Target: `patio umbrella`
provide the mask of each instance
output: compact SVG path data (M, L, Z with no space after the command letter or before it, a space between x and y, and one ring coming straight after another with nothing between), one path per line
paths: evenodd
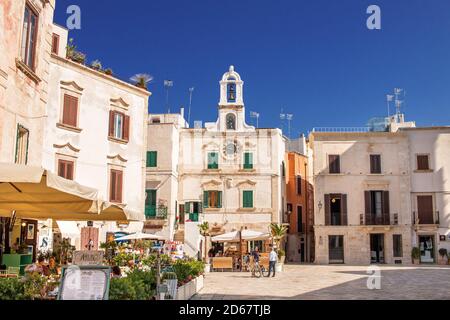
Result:
M132 234L126 236L120 237L114 240L118 241L137 240L165 240L165 237L156 235L154 234L150 234L140 232Z
M0 163L0 216L11 217L14 211L17 218L42 219L49 219L71 221L99 220L104 221L133 220L138 218L136 214L130 214L122 207L101 200L98 195L98 190L81 185L73 181L62 178L42 168L21 165Z
M211 238L212 243L213 242L240 242L241 240L252 241L261 240L265 240L270 238L270 234L251 230L243 229L245 230L239 231L235 231L228 233L216 236Z

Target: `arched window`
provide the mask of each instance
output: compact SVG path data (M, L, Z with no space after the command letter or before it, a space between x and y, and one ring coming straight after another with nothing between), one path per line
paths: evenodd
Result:
M236 130L236 116L233 114L227 114L226 119L226 126L227 130Z
M229 103L237 102L236 101L236 84L234 83L229 83L227 86L227 99Z

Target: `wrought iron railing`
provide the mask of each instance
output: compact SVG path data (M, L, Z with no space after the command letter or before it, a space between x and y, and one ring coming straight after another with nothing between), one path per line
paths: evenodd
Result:
M168 208L165 206L158 206L160 207L152 206L146 206L145 211L145 215L147 220L163 220L167 219L168 213Z
M370 127L316 127L318 128L313 128L312 132L315 133L343 133L347 132L352 133L361 133L370 132Z
M429 216L424 218L425 219L420 220L417 212L415 210L413 213L413 224L416 225L440 225L440 216L439 211L437 211Z
M397 213L386 215L379 215L368 213L364 214L360 214L360 225L364 225L368 226L375 225L398 225L399 222Z

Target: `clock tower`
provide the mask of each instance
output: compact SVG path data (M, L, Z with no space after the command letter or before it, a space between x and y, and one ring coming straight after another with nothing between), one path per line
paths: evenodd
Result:
M214 124L207 124L206 128L210 131L224 131L231 132L254 131L255 128L246 124L245 119L245 108L243 98L243 82L239 74L234 70L234 66L230 66L229 71L224 74L220 83L220 100L218 108L219 112L219 116L218 121Z

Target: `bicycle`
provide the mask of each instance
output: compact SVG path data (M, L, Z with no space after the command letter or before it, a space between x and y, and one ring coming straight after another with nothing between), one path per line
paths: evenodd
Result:
M257 277L255 278L260 278L261 276L266 277L268 274L268 270L265 269L265 267L260 265L259 262L255 262L252 271L252 276Z

